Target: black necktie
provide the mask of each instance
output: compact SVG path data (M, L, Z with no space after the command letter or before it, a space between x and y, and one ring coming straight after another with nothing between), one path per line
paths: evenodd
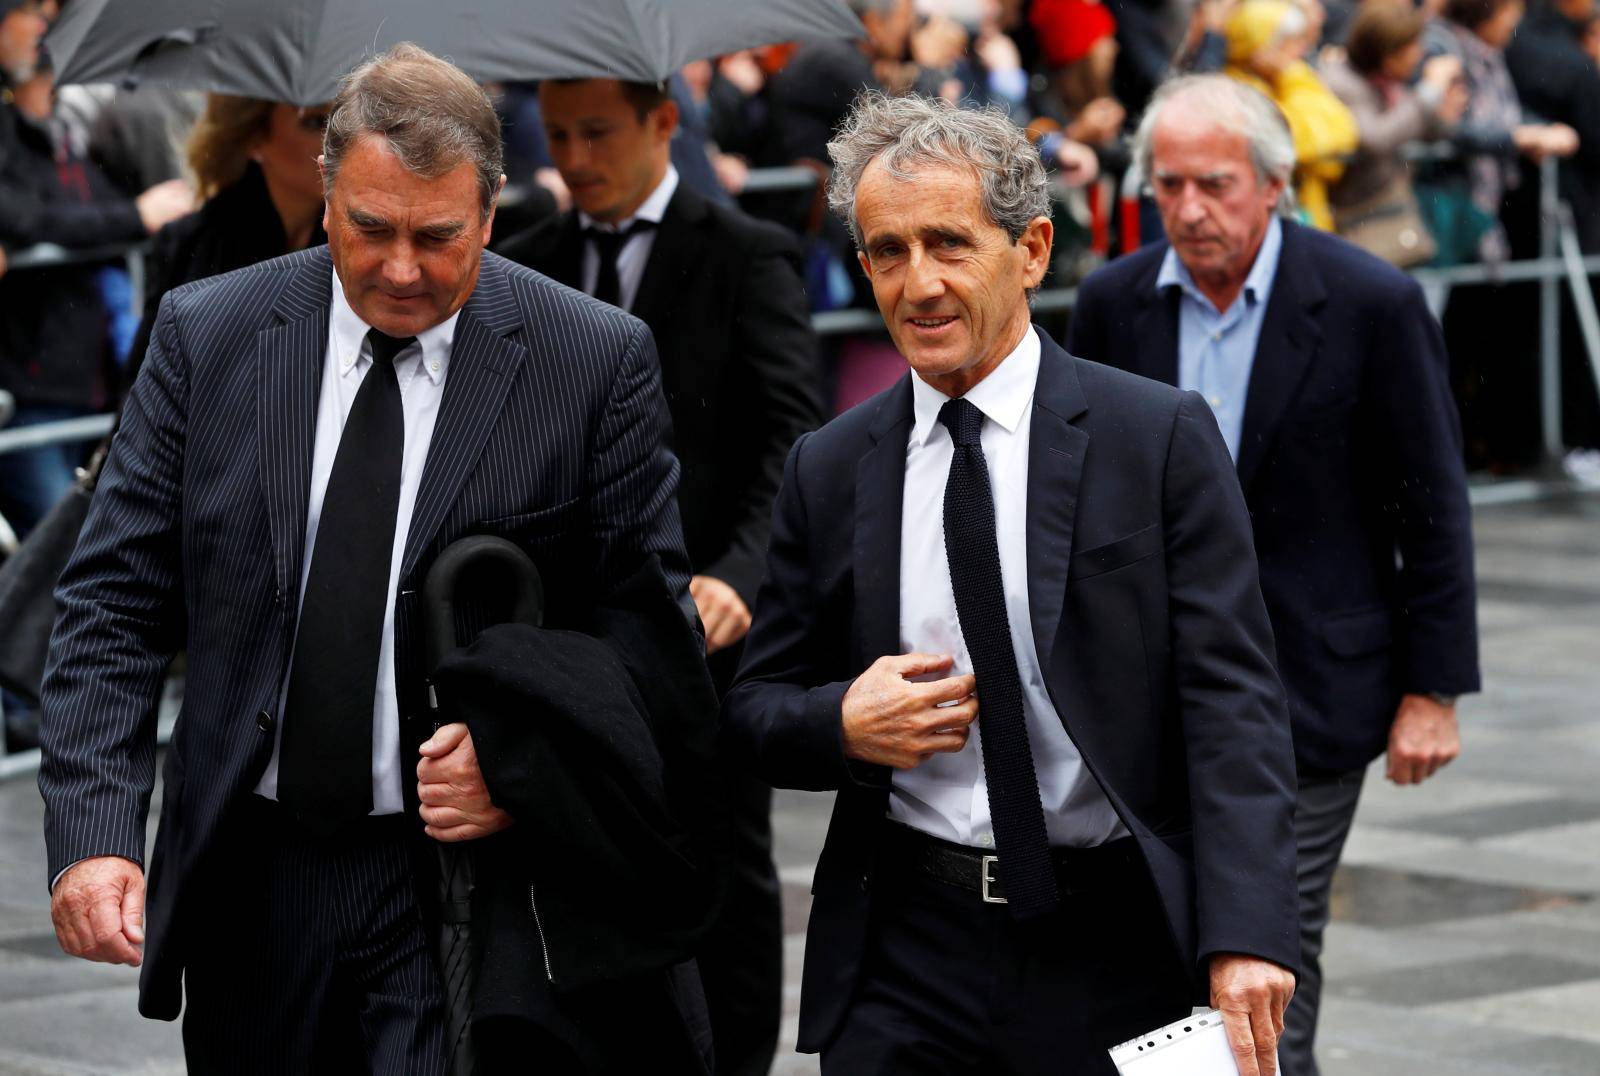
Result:
M368 333L373 365L363 379L344 425L325 493L303 597L285 705L279 769L279 799L307 826L326 833L371 812L372 721L400 487L405 418L393 359L416 340L392 338L374 329Z
M1010 912L1019 919L1053 911L1058 901L1043 812L1027 732L1020 679L1007 616L996 532L994 504L980 438L984 414L966 399L958 398L943 404L938 419L950 431L954 447L944 500L945 548L959 622L976 677L983 763L1003 885Z
M625 228L617 231L610 231L592 227L586 229L586 235L594 245L598 258L598 269L593 297L614 306L621 306L618 258L622 250L633 236L656 227L655 221L637 219Z

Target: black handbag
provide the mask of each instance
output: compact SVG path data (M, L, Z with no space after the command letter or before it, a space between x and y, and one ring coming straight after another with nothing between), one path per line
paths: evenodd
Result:
M57 611L53 590L77 542L110 442L109 436L98 448L69 491L25 538L17 550L0 567L0 670L0 686L34 705L38 702L50 637Z

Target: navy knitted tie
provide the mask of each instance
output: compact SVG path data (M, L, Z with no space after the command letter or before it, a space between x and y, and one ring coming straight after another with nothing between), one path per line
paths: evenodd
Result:
M1020 679L1007 616L996 533L995 512L980 435L984 417L980 409L962 397L943 404L938 419L949 431L955 445L944 500L945 548L959 622L976 677L983 763L999 858L999 873L1012 916L1022 919L1050 912L1057 906L1058 897L1038 785L1028 739Z
M415 338L394 339L374 329L368 333L373 365L363 379L344 424L325 493L301 607L285 705L279 768L279 799L306 825L326 834L372 811L372 728L377 677L398 504L404 443L404 417L394 360Z

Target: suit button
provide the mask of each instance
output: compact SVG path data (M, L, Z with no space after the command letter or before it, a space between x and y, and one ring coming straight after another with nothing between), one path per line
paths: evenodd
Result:
M265 711L260 711L256 716L256 723L258 730L264 733L268 733L273 730L275 723L275 719L272 714Z
M864 873L861 877L859 883L861 891L864 893L870 891L870 874Z

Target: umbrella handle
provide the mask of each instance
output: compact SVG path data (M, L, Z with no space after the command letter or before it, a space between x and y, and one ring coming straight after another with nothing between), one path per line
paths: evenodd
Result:
M498 564L510 574L513 588L513 605L511 621L537 627L542 621L544 590L539 573L531 558L520 548L506 539L490 535L474 535L455 541L439 554L426 575L423 588L428 667L430 674L456 645L455 628L456 591L464 573L479 566Z

